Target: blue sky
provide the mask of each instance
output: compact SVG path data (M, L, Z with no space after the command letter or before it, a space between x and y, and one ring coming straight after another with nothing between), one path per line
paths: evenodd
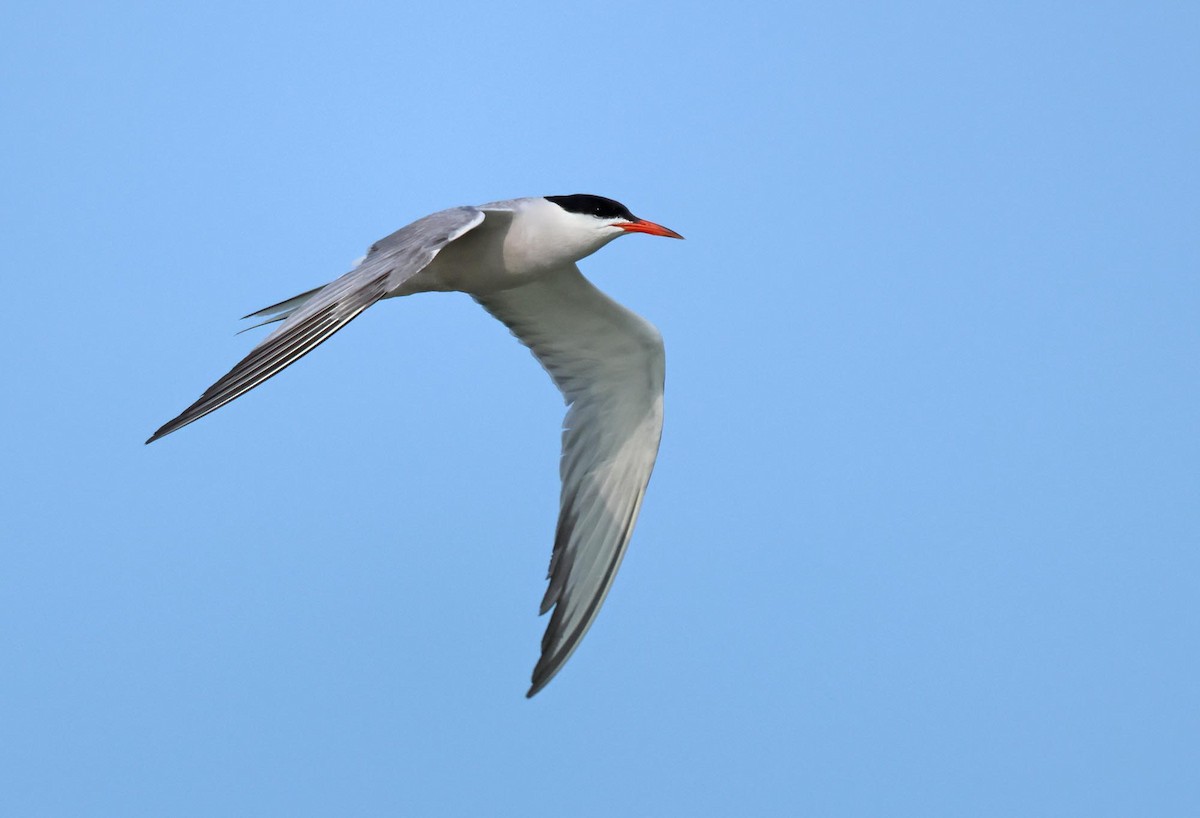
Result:
M7 815L1186 815L1200 802L1200 614L1200 231L1200 11L1192 4L658 4L202 4L40 4L9 8L0 41L0 226L5 242L3 559L0 598L0 812ZM374 240L433 209L519 195L606 194L688 236L686 243L626 238L584 263L589 277L663 330L668 358L666 427L660 457L629 555L598 622L566 669L532 702L522 698L545 621L536 617L555 516L560 398L530 356L465 296L432 295L386 302L264 388L150 448L141 443L251 347L236 317L337 276Z

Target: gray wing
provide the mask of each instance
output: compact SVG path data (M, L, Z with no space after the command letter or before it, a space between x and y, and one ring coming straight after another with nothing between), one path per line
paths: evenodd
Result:
M286 313L283 323L263 340L229 372L206 390L198 400L155 432L146 442L150 443L212 412L262 383L314 349L370 306L427 266L442 248L480 224L486 218L483 211L471 206L437 212L418 220L375 243L361 263L353 270L324 286L253 314Z
M559 516L549 573L549 585L541 606L541 614L554 608L527 696L534 696L561 669L595 619L626 551L657 453L662 428L664 353L661 337L652 325L605 296L572 266L520 287L475 298L529 347L562 392L569 407L564 423L561 468L562 485Z

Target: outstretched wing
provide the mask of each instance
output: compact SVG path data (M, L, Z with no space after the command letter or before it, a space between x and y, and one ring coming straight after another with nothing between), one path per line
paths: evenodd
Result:
M414 222L374 244L365 258L356 268L325 286L280 303L253 315L287 312L286 319L229 372L206 390L198 400L155 432L146 442L150 443L214 411L275 375L322 343L363 311L426 267L443 247L477 226L485 219L485 213L477 208L463 207L438 212Z
M514 289L478 296L477 301L528 346L562 392L569 407L564 423L561 466L562 488L558 523L549 572L549 586L541 604L541 614L554 608L527 696L534 696L561 669L593 622L613 581L629 541L657 453L661 433L664 374L664 352L661 337L652 325L599 292L574 265Z

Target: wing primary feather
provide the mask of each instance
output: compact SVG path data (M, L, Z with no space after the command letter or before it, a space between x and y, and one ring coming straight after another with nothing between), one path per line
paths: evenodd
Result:
M145 443L150 443L187 425L212 412L277 374L321 344L385 294L389 272L385 271L348 295L323 306L312 314L304 315L303 308L263 341L224 376L205 391L200 398L176 417L159 428ZM334 288L339 282L334 282L327 286ZM312 301L321 299L319 293Z
M327 285L321 285L303 293L243 316L241 320L289 312L300 306Z
M585 627L573 632L557 651L544 653L535 666L532 676L531 686L526 694L526 698L532 698L550 682L570 657L589 628ZM621 550L609 564L605 573L601 587L601 592L592 598L583 617L584 621L590 623L594 619L608 592L624 557L625 550ZM640 497L630 511L622 531L621 540L628 542L641 505ZM543 651L548 651L547 639L556 629L554 619L560 613L557 607L543 639Z

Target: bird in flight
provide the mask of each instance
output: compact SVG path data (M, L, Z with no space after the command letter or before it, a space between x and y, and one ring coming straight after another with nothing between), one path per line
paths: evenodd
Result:
M369 307L382 299L434 291L465 291L526 345L560 389L568 406L562 436L560 509L541 614L553 609L527 696L532 697L554 677L576 648L599 612L627 547L658 451L663 417L664 351L661 336L651 324L606 296L582 275L575 263L617 238L634 232L683 239L677 232L635 216L621 203L592 194L518 198L448 209L425 216L375 243L354 269L329 283L245 316L280 325L188 408L157 430L146 442L152 442L195 421L259 385L318 346Z

